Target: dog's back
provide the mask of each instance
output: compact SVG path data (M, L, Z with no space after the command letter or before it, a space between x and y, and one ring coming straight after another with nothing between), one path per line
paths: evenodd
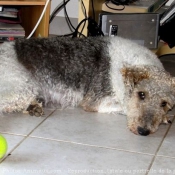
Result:
M18 61L30 72L41 85L41 93L44 97L46 101L60 101L62 106L72 105L74 106L78 104L82 99L85 94L92 88L97 94L103 93L104 95L111 92L110 87L109 75L110 61L107 45L108 45L109 41L102 38L95 39L95 38L80 39L74 38L76 39L55 37L55 38L43 38L37 39L33 38L29 40L24 39L16 41L15 46ZM69 104L65 103L69 100Z
M41 38L21 39L3 46L2 47L7 50L4 53L3 59L12 60L21 70L16 77L12 76L10 80L12 84L17 76L23 75L24 79L26 74L26 83L32 85L26 85L30 87L34 86L33 88L38 90L37 96L41 96L45 99L46 103L51 101L54 103L59 103L63 106L75 106L79 104L84 97L91 98L91 101L97 101L102 98L115 93L118 99L114 99L122 102L124 97L123 98L125 92L124 85L121 73L121 69L125 66L139 65L143 64L147 65L155 65L162 68L161 64L156 57L156 56L146 49L120 37L108 38L110 37L100 37L94 38L90 37L86 38L74 38L55 37L53 38ZM25 83L16 83L16 89L28 89L25 87ZM9 59L8 52L12 53ZM28 90L32 92L32 88L29 88ZM5 63L1 60L2 65ZM10 51L7 46L10 46ZM14 64L10 66L14 67ZM34 94L36 95L36 90Z

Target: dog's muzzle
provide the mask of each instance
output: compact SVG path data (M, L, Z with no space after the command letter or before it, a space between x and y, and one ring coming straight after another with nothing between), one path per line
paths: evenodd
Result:
M138 135L139 134L143 136L146 136L150 134L150 130L146 129L147 128L143 128L139 126L137 128Z

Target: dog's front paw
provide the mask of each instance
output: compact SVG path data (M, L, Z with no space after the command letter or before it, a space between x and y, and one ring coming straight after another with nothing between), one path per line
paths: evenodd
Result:
M163 118L162 123L167 124L171 124L172 123L169 116L167 115L166 114Z
M44 115L44 113L42 107L38 106L40 105L34 104L36 105L30 105L27 109L28 113L30 114L28 115L39 117L43 115Z
M28 107L26 111L27 111L29 115L39 117L45 114L44 113L42 106L42 103L37 102L39 101L35 101L31 103Z

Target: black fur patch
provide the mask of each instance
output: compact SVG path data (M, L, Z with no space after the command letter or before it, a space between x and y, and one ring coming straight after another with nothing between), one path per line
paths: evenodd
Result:
M23 39L17 40L15 44L15 48L19 62L25 66L35 77L38 81L54 85L58 84L60 81L68 87L70 87L75 90L79 90L80 88L84 90L84 95L89 92L93 92L97 98L111 94L111 89L109 79L110 60L108 52L108 40L102 37L96 38L73 38L56 37L52 38L39 38Z

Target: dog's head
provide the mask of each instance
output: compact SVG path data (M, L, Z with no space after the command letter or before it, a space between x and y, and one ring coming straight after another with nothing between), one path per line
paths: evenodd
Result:
M172 109L175 104L175 78L171 77L168 73L163 70L160 71L157 67L141 67L143 68L134 67L132 68L126 68L122 70L123 75L125 84L127 89L126 96L128 97L127 102L127 114L128 126L131 131L136 134L144 135L145 136L155 132L158 128L161 123L171 123L167 115L168 111Z

